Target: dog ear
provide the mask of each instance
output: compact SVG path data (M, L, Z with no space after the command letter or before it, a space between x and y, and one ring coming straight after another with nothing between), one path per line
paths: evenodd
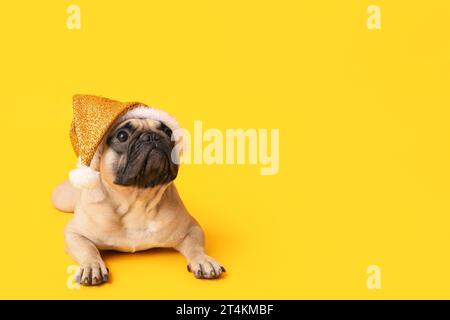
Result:
M170 139L172 136L173 132L164 122L160 121L160 126L159 130L163 131Z

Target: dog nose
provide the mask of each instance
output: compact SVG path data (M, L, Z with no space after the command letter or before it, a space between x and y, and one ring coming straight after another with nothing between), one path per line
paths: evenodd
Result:
M156 133L154 132L146 132L141 135L139 139L143 142L154 142L160 140L160 136Z

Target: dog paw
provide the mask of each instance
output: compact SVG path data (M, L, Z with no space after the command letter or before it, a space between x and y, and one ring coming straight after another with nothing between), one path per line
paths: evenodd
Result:
M75 281L80 284L88 286L97 285L101 284L108 281L108 270L102 261L101 263L96 262L91 263L82 264L77 272L75 277Z
M188 263L187 267L188 271L193 273L196 278L201 279L212 279L220 277L221 274L226 271L224 267L213 258L206 255L204 255L192 260Z

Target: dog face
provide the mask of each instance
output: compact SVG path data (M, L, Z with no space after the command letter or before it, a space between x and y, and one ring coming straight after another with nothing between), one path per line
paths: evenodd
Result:
M172 181L176 178L178 171L178 165L172 161L171 154L175 144L171 139L172 131L163 123L159 121L147 119L129 119L117 124L110 130L106 140L101 160L101 171L102 179L119 186L143 188L152 188L159 185L165 185Z

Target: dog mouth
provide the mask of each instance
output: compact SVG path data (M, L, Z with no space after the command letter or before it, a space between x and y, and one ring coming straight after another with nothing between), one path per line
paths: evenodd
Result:
M166 146L156 143L137 146L129 152L126 163L122 168L118 168L114 183L123 186L134 186L140 188L152 188L156 186L168 183L176 178L178 169L178 166L171 161L170 149Z

